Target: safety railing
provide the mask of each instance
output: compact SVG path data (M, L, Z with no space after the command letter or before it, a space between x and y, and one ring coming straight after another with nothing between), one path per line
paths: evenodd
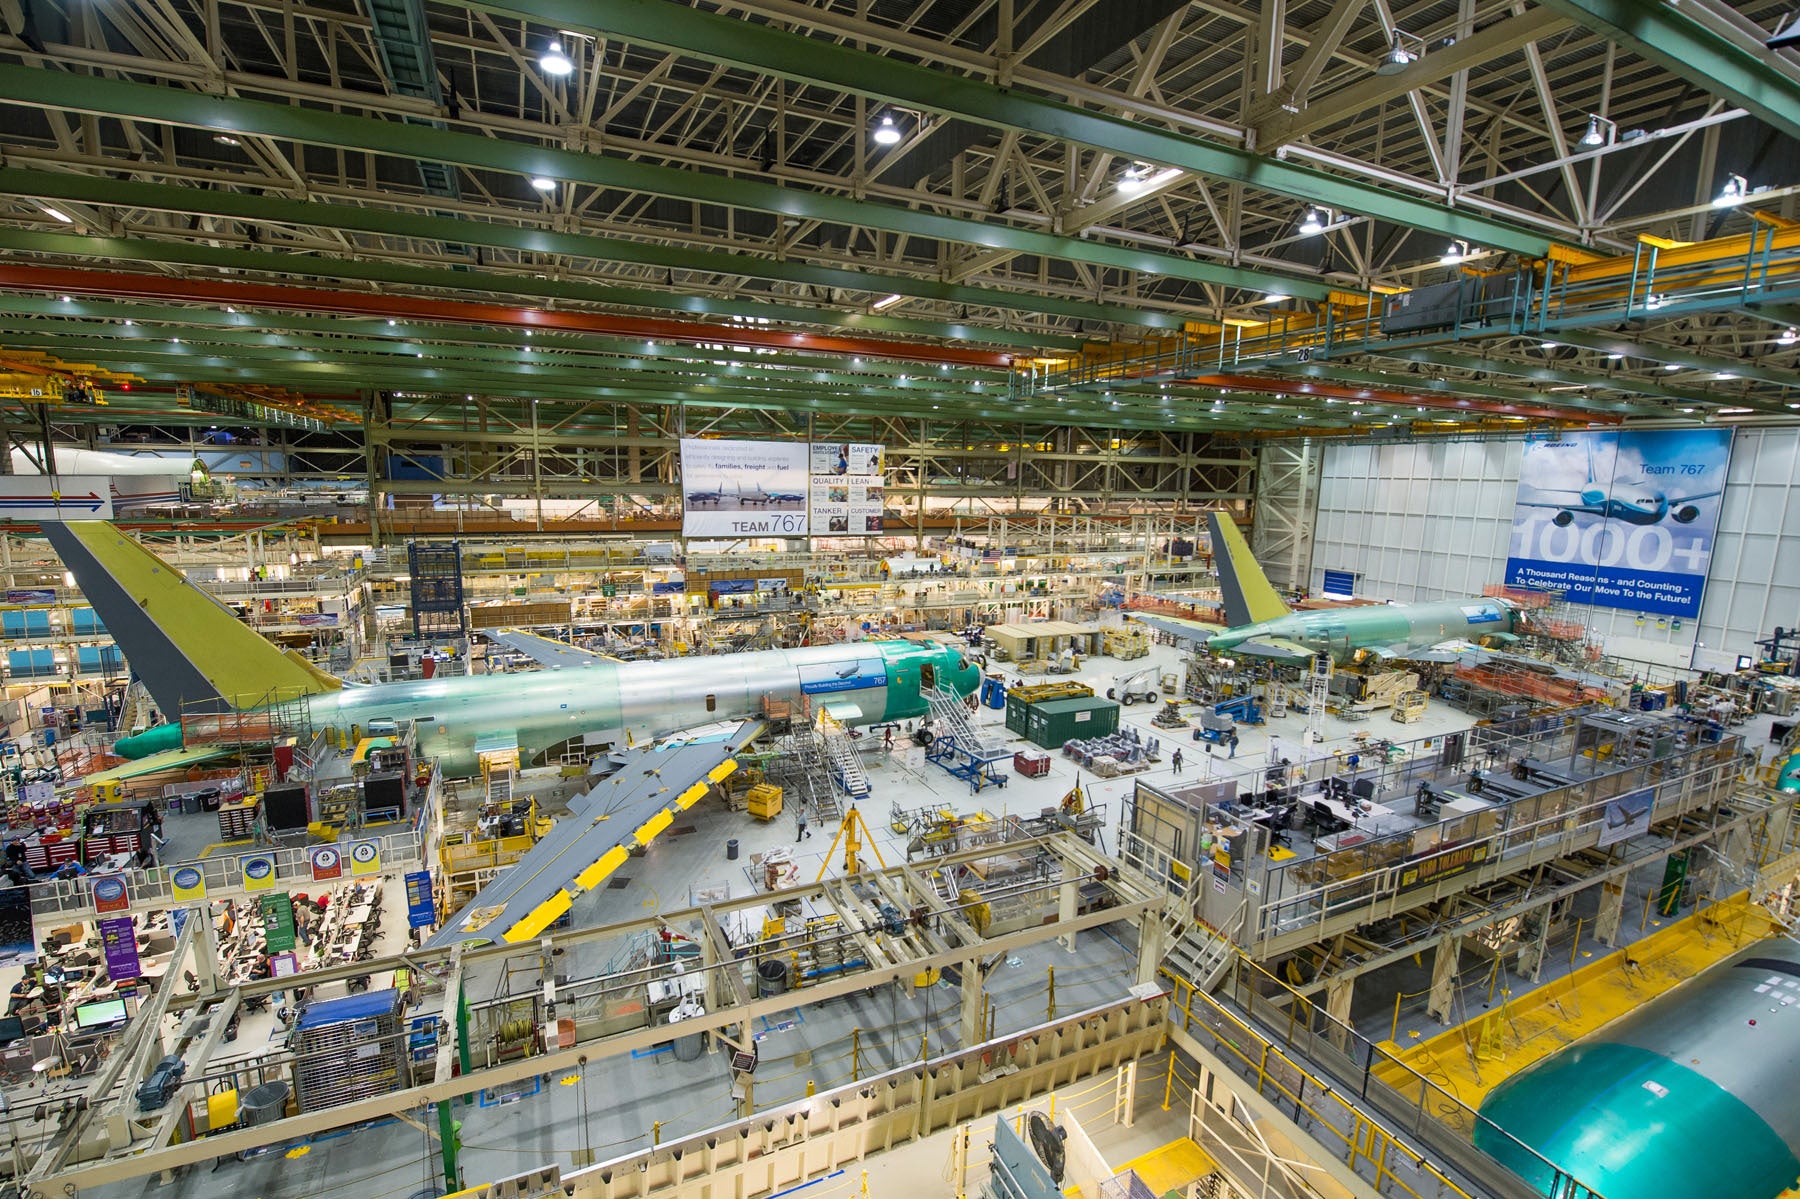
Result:
M144 869L130 869L101 875L41 881L29 885L33 921L87 919L96 915L95 886L97 876L124 881L124 901L132 910L166 908L244 893L253 886L278 891L319 881L314 871L314 847L249 847L225 856ZM340 855L332 867L340 869L344 878L419 867L423 862L420 834L410 825L401 831L382 835L372 834L342 841L331 847ZM273 863L267 884L258 870L251 870L248 882L245 858L251 856Z
M1756 221L1750 234L1671 249L1640 242L1632 256L1585 264L1520 267L1512 276L1460 276L1466 285L1429 328L1413 324L1390 333L1383 328L1383 308L1390 298L1370 292L1361 305L1325 304L1318 312L1275 313L1266 323L1165 339L1142 352L1108 360L1080 359L1061 369L1028 368L1011 376L1010 388L1017 398L1065 389L1196 377L1276 359L1307 361L1375 343L1401 345L1537 334L1616 321L1715 310L1800 295L1800 231Z
M1437 1086L1242 958L1225 985L1228 1000L1203 993L1190 981L1165 969L1162 974L1174 983L1168 1018L1211 1054L1382 1195L1429 1199L1542 1199L1602 1199L1595 1192ZM1469 1136L1477 1124L1517 1159L1533 1164L1531 1183L1475 1147ZM1374 1075L1376 1069L1408 1080L1400 1087L1389 1086ZM1456 1178L1439 1163L1452 1165Z
M1254 925L1259 957L1273 940L1308 932L1321 935L1326 923L1353 911L1377 919L1401 893L1417 888L1429 899L1429 883L1461 875L1517 869L1536 861L1565 856L1593 846L1607 823L1609 803L1634 789L1655 788L1648 820L1659 823L1717 803L1731 792L1738 778L1737 758L1731 747L1705 746L1671 760L1658 761L1531 796L1492 810L1500 827L1485 835L1462 840L1431 855L1415 856L1410 852L1416 829L1372 839L1353 847L1272 868L1263 876L1263 895L1274 897L1258 910ZM1288 893L1289 879L1305 881L1304 889Z

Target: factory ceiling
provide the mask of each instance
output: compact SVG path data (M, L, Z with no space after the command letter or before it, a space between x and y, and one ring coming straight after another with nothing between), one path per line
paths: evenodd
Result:
M1695 0L1651 10L1614 0L1210 3L1169 0L486 1L164 0L129 6L10 0L0 7L0 349L72 374L133 382L131 401L94 419L152 418L196 393L234 394L313 422L354 424L372 393L728 407L948 421L957 417L1291 434L1378 426L1783 418L1800 409L1800 117L1800 57L1764 46L1792 5ZM1449 315L1397 323L1382 316L1414 307Z

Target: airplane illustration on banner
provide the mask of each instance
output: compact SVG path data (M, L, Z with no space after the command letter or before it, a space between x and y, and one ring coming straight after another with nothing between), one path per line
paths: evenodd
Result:
M1698 501L1719 496L1722 492L1717 490L1670 497L1646 480L1603 484L1596 480L1591 442L1588 447L1587 481L1581 489L1539 489L1546 493L1561 492L1575 497L1575 502L1551 501L1518 501L1518 507L1554 509L1553 524L1566 528L1579 513L1641 526L1655 525L1668 517L1684 525L1699 518Z

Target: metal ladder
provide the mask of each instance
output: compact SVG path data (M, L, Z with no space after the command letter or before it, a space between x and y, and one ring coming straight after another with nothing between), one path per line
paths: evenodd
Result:
M510 803L513 795L514 774L510 769L497 769L489 773L486 802L495 806L497 810L505 810Z

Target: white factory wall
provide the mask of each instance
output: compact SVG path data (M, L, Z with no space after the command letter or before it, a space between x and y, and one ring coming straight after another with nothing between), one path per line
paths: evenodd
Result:
M1354 571L1360 594L1413 602L1475 594L1504 577L1523 442L1511 439L1481 442L1329 443L1325 450L1314 539L1312 590L1321 590L1325 569ZM1676 628L1661 618L1608 609L1578 609L1614 656L1674 666L1729 666L1777 625L1794 627L1800 619L1800 429L1741 429L1737 431L1700 620Z

